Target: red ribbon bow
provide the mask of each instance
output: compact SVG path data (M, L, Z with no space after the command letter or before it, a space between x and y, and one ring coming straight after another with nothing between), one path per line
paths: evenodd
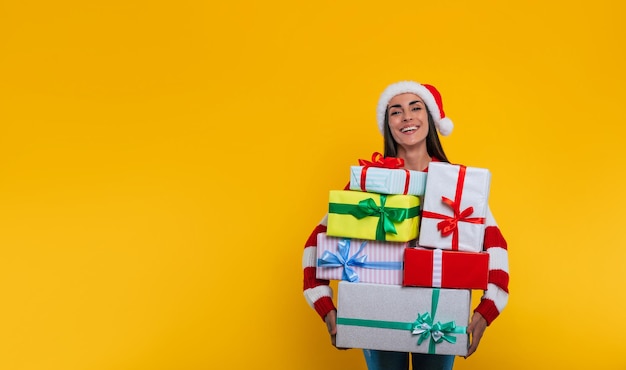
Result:
M370 167L374 167L394 169L398 169L404 167L404 161L402 158L392 157L388 157L384 158L382 154L378 152L374 152L372 155L372 162L362 159L358 159L360 166Z
M468 217L474 212L473 207L468 207L461 212L460 207L462 193L466 171L466 167L461 165L460 167L455 194L455 201L442 196L442 202L451 208L453 212L453 216L449 216L427 211L422 211L422 217L442 219L437 225L437 228L440 232L442 236L449 236L452 232L452 250L458 250L459 244L458 237L458 222L464 222L476 224L481 224L485 222L485 218L477 217L472 218Z
M374 152L372 155L372 160L368 161L363 159L358 159L359 163L363 167L361 171L361 190L366 191L365 185L366 179L366 173L368 168L372 167L392 169L401 169L404 165L404 161L402 158L392 157L384 157L380 152ZM410 174L408 170L404 169L406 173L405 184L403 193L405 196L408 192L409 183L410 179Z

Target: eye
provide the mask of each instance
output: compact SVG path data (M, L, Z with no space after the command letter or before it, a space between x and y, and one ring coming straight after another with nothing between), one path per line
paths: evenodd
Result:
M419 106L414 106L416 107L412 107L414 108L411 110L416 111L423 109Z
M391 116L396 115L402 113L399 111L392 111L388 114Z

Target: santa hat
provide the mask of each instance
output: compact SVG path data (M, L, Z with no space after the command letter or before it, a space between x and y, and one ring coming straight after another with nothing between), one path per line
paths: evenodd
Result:
M383 92L379 100L377 108L377 119L380 132L384 134L384 127L385 115L389 101L395 96L404 93L413 93L422 98L430 113L435 123L437 129L441 135L446 136L450 134L453 128L453 124L451 120L445 116L443 108L442 99L440 94L434 86L426 84L421 84L411 81L402 81L389 85Z

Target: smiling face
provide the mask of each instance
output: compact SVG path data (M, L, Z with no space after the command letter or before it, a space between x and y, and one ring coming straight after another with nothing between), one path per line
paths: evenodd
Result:
M394 96L389 102L387 112L390 131L398 147L398 151L408 151L408 150L422 147L426 151L426 144L425 140L429 132L428 113L424 102L418 95L411 93L404 93Z

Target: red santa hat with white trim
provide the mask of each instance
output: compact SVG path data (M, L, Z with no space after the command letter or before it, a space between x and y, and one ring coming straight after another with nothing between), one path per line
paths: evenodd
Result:
M441 135L446 136L450 134L453 128L453 124L451 120L445 116L442 100L440 93L433 85L423 84L411 81L402 81L390 85L384 90L380 97L377 107L377 118L379 130L384 135L384 124L388 103L395 96L404 93L414 93L423 99L435 123L437 129Z

